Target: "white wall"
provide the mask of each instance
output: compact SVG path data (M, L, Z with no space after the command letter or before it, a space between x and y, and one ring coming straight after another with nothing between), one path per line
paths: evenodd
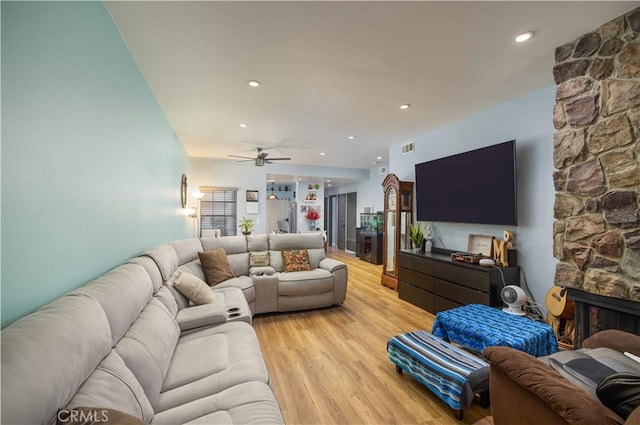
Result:
M556 261L552 255L552 233L554 196L552 151L553 140L552 110L555 97L555 86L551 86L479 114L415 138L415 153L407 155L400 155L400 145L391 146L389 155L390 159L389 171L396 174L401 180L414 181L414 164L510 140L516 139L517 155L518 226L512 228L501 226L452 223L434 223L447 249L467 251L468 234L483 234L495 236L502 239L502 230L513 230L520 263L524 270L527 282L537 302L543 303L546 292L552 286ZM442 246L436 238L434 246ZM434 184L446 184L446 182L434 182Z

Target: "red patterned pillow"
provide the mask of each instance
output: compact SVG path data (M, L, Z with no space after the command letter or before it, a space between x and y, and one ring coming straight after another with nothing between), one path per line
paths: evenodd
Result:
M308 253L306 249L302 249L298 250L282 250L283 268L284 272L305 271L311 270Z

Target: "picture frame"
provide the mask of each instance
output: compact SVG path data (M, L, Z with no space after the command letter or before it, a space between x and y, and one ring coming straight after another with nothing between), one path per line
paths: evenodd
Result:
M259 191L257 190L246 190L246 202L259 202Z
M258 214L259 212L259 204L258 202L254 202L250 201L246 203L246 214Z

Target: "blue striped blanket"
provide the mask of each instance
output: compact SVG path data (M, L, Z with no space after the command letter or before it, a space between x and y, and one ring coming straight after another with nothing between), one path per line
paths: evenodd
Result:
M457 410L468 408L473 400L475 393L488 390L489 376L489 367L486 362L440 339L425 331L416 331L402 334L391 338L387 345L389 359L415 379L423 384L452 408Z

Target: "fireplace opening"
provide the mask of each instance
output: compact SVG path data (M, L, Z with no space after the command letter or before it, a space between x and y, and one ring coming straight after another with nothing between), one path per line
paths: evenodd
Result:
M635 334L640 334L640 303L629 300L603 296L568 287L568 298L574 301L574 319L575 335L573 343L574 348L580 348L583 340L600 331L608 329L615 329L628 332Z

